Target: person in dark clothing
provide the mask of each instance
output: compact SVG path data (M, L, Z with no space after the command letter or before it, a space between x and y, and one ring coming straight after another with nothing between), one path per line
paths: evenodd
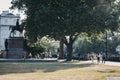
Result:
M4 42L5 48L6 52L8 49L8 41L9 40L5 39L5 44Z
M80 62L80 53L78 53L78 59Z
M106 57L106 53L104 51L102 54L102 63L105 63Z

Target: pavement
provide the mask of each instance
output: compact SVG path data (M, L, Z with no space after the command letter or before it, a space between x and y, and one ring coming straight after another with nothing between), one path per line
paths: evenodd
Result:
M105 65L117 66L120 66L120 62L118 62L106 61Z
M116 66L120 66L120 62L107 61L106 61L104 65ZM98 64L96 60L95 59L92 63L89 59L89 61L84 61L90 63ZM101 64L102 64L102 62L98 63Z
M57 62L57 58L50 58L38 59L34 58L24 59L25 58L19 59L12 59L0 58L0 62Z

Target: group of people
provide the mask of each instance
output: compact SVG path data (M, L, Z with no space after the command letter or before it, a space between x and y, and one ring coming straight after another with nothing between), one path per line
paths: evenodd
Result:
M93 61L96 57L97 60L98 65L99 64L101 59L102 59L102 63L104 64L106 60L106 53L104 52L100 52L102 53L98 53L96 54L92 53L90 56L91 61L93 62Z

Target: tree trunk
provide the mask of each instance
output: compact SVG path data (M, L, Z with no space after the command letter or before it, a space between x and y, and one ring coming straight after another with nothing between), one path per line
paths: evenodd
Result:
M63 39L61 39L60 42L60 48L59 59L64 59L64 46Z
M77 35L72 36L74 35L70 35L69 38L64 37L63 40L64 38L64 42L67 47L67 61L71 61L72 60L73 48L73 44L76 39L78 38L76 37L80 34L75 34Z
M72 43L68 43L70 44L66 45L67 47L67 61L71 61L72 59L72 54L73 50Z

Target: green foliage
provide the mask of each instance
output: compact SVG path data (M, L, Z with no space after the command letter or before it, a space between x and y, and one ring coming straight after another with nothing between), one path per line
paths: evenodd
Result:
M25 39L24 42L24 50L27 51L28 55L29 54L31 53L33 57L36 57L34 56L38 54L41 55L41 53L45 51L45 48L40 45L30 44L29 43L27 39Z
M95 35L91 37L87 37L87 34L86 36L82 36L82 38L80 34L80 36L76 41L74 44L74 53L80 53L81 54L93 52L100 52L105 50L106 48L106 34L101 34L98 36L99 35L95 36ZM118 53L116 52L116 48L120 43L120 34L115 32L114 31L114 36L109 30L107 33L108 38L107 39L107 43L108 53L112 53L113 54Z
M34 55L40 54L40 56L43 51L44 53L44 48L40 47L28 47L27 49L28 53L31 53L33 58L34 57L36 56Z
M58 42L53 39L51 39L47 37L43 37L43 38L40 39L39 37L37 41L35 44L36 46L40 46L44 48L46 50L43 52L49 52L56 53L59 46L58 44L60 43Z
M65 44L66 44L68 52L68 57L72 57L72 46L74 42L77 38L78 34L86 32L90 36L96 33L103 33L107 30L105 29L115 31L119 27L118 22L119 24L119 15L117 10L119 10L119 7L116 6L118 5L113 2L116 0L103 1L105 0L33 0L12 0L12 4L13 4L11 8L17 8L21 10L24 10L27 17L25 21L24 20L26 35L30 41L35 43L37 40L37 38L47 36L51 37L55 39L60 40L62 37L63 39ZM67 40L65 36L69 36L69 41ZM97 44L94 44L95 48L93 49L97 50L96 48ZM96 41L98 39L93 39L93 41ZM87 39L84 40L87 41ZM86 47L85 50L87 49ZM87 43L86 45L88 45Z
M98 33L100 32L104 32L107 26L108 29L116 30L118 26L116 21L118 17L117 16L116 14L111 13L112 8L106 10L106 6L100 7L98 6L104 5L99 2L100 1L94 0L56 0L18 0L12 0L12 8L17 8L25 11L26 15L27 15L26 24L26 34L30 40L34 42L35 41L37 40L37 37L42 37L48 35L55 38L60 39L60 37L64 36L65 35L73 35L77 33L85 32L89 34L92 34L94 31ZM112 2L112 0L105 4L107 4L107 5Z

